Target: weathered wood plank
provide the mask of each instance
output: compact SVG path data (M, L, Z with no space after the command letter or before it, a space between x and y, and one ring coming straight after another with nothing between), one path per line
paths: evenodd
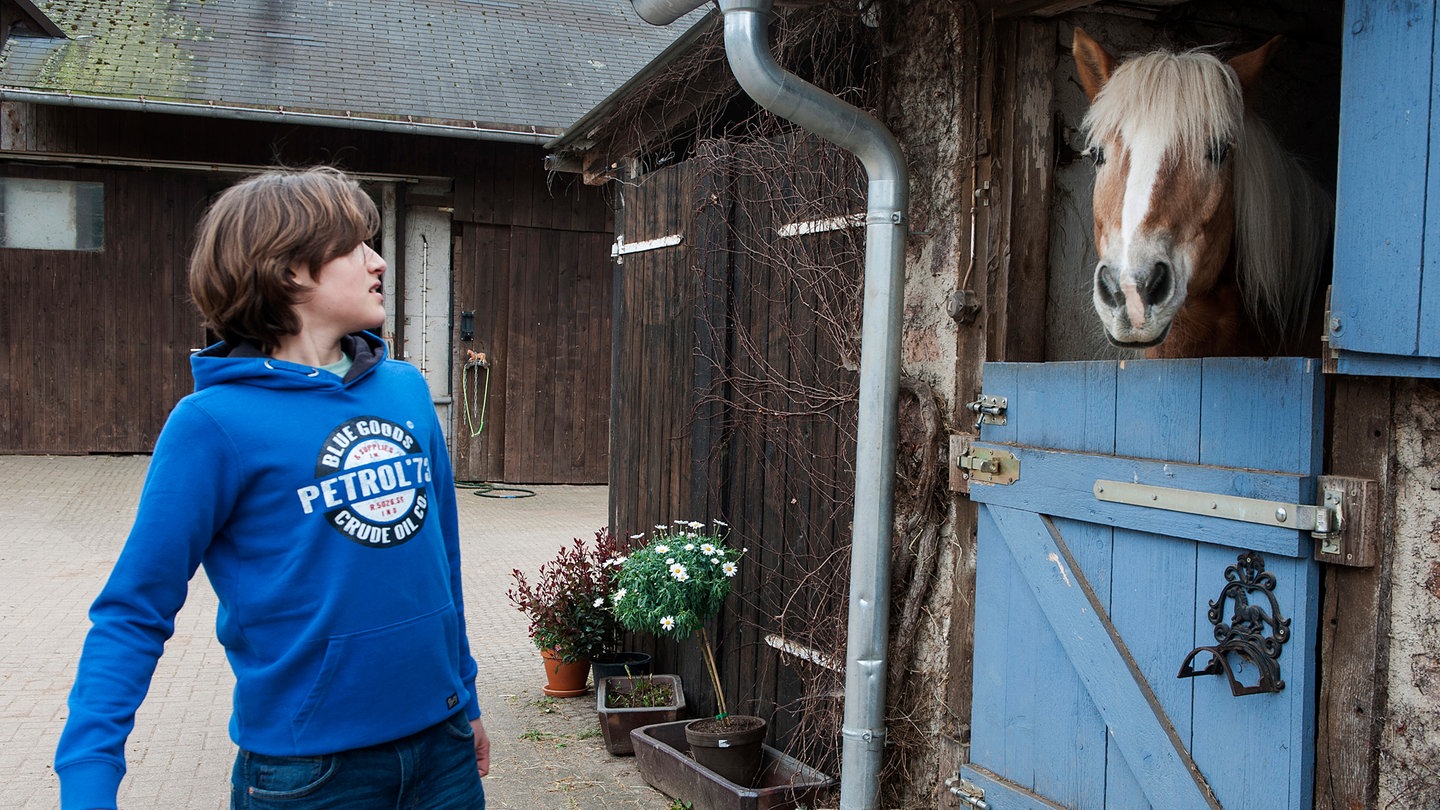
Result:
M1376 549L1377 565L1369 568L1323 566L1324 599L1321 607L1319 653L1321 663L1315 779L1315 810L1352 810L1379 806L1379 762L1373 754L1381 749L1387 689L1385 673L1389 651L1388 634L1375 630L1389 606L1389 531L1381 531L1381 547ZM1395 387L1392 381L1338 376L1334 383L1334 413L1345 415L1331 426L1331 473L1378 480L1381 492L1389 492L1395 449L1389 438ZM1393 524L1393 501L1387 500L1381 520L1383 526Z
M1152 712L1154 697L1147 680L1138 671L1131 654L1107 622L1106 614L1082 571L1078 569L1057 531L1034 512L992 506L987 512L1012 553L1018 570L1045 614L1076 673L1080 677L1132 771L1137 774L1150 804L1170 808L1219 808L1189 756L1184 742ZM1129 672L1130 678L1118 677Z

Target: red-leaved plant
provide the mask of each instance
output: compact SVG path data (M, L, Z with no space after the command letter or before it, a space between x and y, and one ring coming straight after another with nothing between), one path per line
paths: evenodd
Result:
M507 592L508 599L529 619L529 634L538 648L552 650L564 662L580 661L614 648L618 640L619 627L608 599L612 586L610 568L603 563L616 554L616 546L607 526L596 531L593 544L588 545L580 538L561 548L554 559L542 564L533 582L517 568L512 573L516 585Z

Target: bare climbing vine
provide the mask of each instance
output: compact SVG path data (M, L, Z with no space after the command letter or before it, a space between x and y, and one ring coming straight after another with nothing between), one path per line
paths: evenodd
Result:
M694 160L702 177L719 178L697 206L695 220L722 224L709 238L690 245L708 331L698 359L716 371L696 410L718 415L725 441L716 452L763 457L763 469L784 492L776 500L783 514L766 517L763 542L783 552L762 557L764 591L740 595L752 601L746 614L761 617L755 635L782 649L779 659L800 687L776 711L794 724L784 744L791 754L834 773L838 768L842 736L846 617L849 593L865 231L852 216L865 210L864 178L855 157L745 103L723 66L723 47L716 32L692 49L686 58L627 101L637 143L646 129L665 125L678 135L673 149L649 155L639 173L677 159ZM902 778L908 758L930 741L914 707L935 697L910 679L918 632L939 556L939 535L948 507L941 455L945 408L925 381L901 378L892 560L891 641L889 655L886 777ZM880 110L884 93L878 64L887 47L872 4L827 2L790 9L779 16L771 36L777 61L813 84L864 110Z

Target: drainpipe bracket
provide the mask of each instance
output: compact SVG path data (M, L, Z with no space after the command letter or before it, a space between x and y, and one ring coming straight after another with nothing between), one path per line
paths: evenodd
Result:
M887 731L883 728L874 729L866 728L842 727L842 737L860 741L872 750L881 750L887 744Z

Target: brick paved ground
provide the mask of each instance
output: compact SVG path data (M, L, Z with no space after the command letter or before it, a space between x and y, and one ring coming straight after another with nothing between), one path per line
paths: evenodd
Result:
M85 613L105 578L129 528L148 457L4 457L0 458L0 586L0 792L0 806L21 810L57 807L59 786L51 766L55 744L66 713L65 700L87 625ZM479 688L495 759L486 786L491 810L564 810L570 808L666 810L671 802L645 785L629 759L608 756L598 735L593 696L556 701L542 696L543 675L537 654L525 634L525 621L504 597L512 568L533 571L573 536L589 537L606 522L606 490L602 487L535 487L536 497L506 501L460 493L468 621L480 669ZM121 790L121 806L130 810L217 810L228 807L228 777L235 750L226 733L232 677L213 632L217 602L203 575L197 576L128 744L129 773Z

